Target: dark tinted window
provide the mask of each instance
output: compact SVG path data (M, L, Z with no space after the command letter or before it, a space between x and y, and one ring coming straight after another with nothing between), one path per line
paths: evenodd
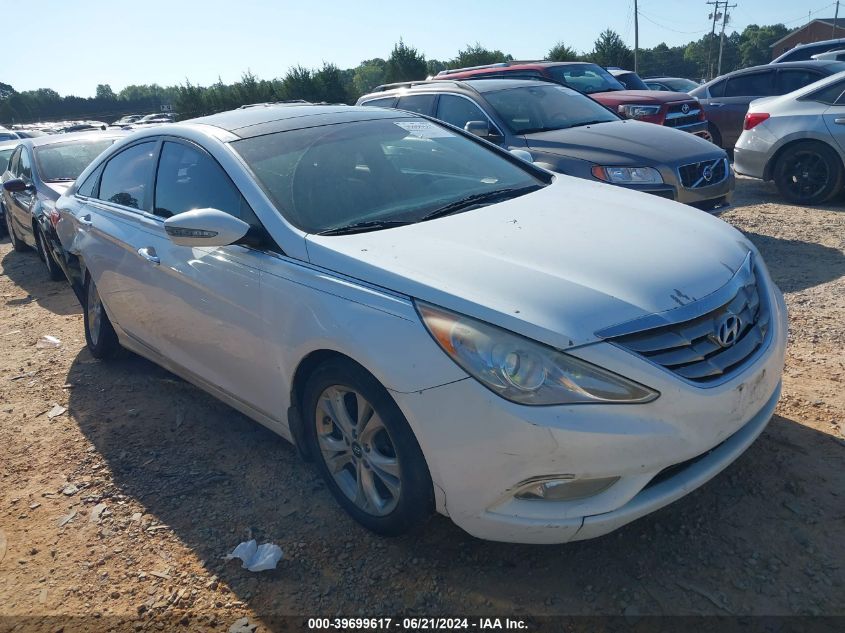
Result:
M17 172L17 176L23 178L28 179L32 178L31 160L27 150L21 147L21 150Z
M625 90L624 86L607 71L603 68L594 64L573 64L571 65L552 66L546 68L546 74L556 81L584 93L604 92L618 90Z
M395 99L394 97L389 97L385 98L382 98L370 100L361 104L365 106L380 107L390 108L393 106Z
M411 95L400 97L395 107L399 109L406 110L427 115L431 115L435 98L435 95Z
M730 97L755 96L770 96L775 94L775 85L774 87L775 74L774 70L754 73L750 73L729 78L725 90L724 97Z
M618 81L624 85L627 90L649 90L648 86L643 81L636 73L631 72L615 76Z
M91 173L79 187L77 191L78 194L89 197L97 197L99 181L101 175L103 171L103 164Z
M204 208L219 209L254 225L255 220L251 213L242 211L242 196L222 168L209 155L195 147L180 143L165 142L163 146L156 181L154 213L162 217L167 217L190 210Z
M440 96L437 109L437 118L463 129L468 121L483 121L487 123L488 119L478 106L466 98L445 94Z
M802 100L815 101L831 105L835 104L845 90L845 81L839 81L827 86L808 95L802 98Z
M154 165L156 142L145 142L131 147L114 156L106 165L103 173L98 197L103 200L138 209L147 209L149 200L149 194L148 189Z
M782 69L779 73L779 93L784 94L788 93L806 86L822 78L819 73L802 69Z
M91 139L46 145L35 148L35 158L41 179L45 181L74 181L94 159L108 147L113 144L115 139L108 139Z
M725 96L725 89L727 82L725 79L724 81L718 82L710 86L708 90L710 97L716 98L720 98Z

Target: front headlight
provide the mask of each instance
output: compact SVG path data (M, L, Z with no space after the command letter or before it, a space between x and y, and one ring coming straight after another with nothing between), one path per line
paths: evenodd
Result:
M643 105L627 104L627 105L618 105L618 113L625 117L632 119L640 119L645 117L657 115L661 111L661 106L657 105Z
M593 175L600 180L617 184L661 184L664 182L660 172L656 169L649 167L623 167L601 166L596 165L591 170Z
M651 389L545 345L492 325L418 301L415 306L426 328L443 350L468 374L505 399L525 405L550 405L580 403L643 403L655 399L659 394Z

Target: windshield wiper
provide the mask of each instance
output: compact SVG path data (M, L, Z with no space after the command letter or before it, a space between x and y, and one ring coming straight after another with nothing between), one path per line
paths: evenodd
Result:
M569 126L571 128L591 125L598 124L606 122L611 122L607 120L592 120L588 121L576 123Z
M491 204L532 192L540 188L540 185L531 185L525 187L500 189L495 191L491 191L474 194L458 200L437 209L422 217L420 221L428 220L449 215L468 208Z
M408 221L390 220L375 220L373 221L364 221L344 226L327 229L316 233L318 235L344 235L402 226L412 223Z

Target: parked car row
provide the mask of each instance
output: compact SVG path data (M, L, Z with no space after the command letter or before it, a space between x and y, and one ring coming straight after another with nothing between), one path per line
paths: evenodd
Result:
M786 338L785 304L756 248L731 226L697 209L600 180L651 178L664 167L613 163L627 151L639 159L644 129L725 160L722 151L691 134L625 120L574 90L549 82L502 79L450 80L383 89L371 98L417 97L420 113L392 108L291 104L240 109L167 126L145 126L126 136L100 132L19 142L5 171L2 196L15 248L46 247L55 228L55 259L81 301L87 346L93 356L106 360L125 347L160 364L288 439L317 467L335 498L358 522L381 534L399 534L419 526L436 510L476 537L507 541L555 544L602 535L678 499L715 476L745 450L765 428L778 399ZM588 178L552 173L571 145L588 151L588 140L558 136L565 131L619 144Z

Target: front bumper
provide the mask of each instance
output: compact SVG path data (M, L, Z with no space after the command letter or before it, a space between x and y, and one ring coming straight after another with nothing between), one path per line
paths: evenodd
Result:
M636 405L577 405L531 408L504 401L471 378L421 392L392 394L414 430L425 455L437 493L438 509L471 535L490 540L529 543L560 543L600 536L676 500L711 479L739 456L764 429L778 400L786 339L786 310L779 292L770 295L772 331L768 346L726 383L706 388L690 385L664 369L654 366L607 342L589 346L571 352L659 391L662 396L651 403ZM519 482L550 475L570 475L580 479L620 477L615 484L593 496L567 501L518 500L513 494ZM667 477L666 468L679 467Z

